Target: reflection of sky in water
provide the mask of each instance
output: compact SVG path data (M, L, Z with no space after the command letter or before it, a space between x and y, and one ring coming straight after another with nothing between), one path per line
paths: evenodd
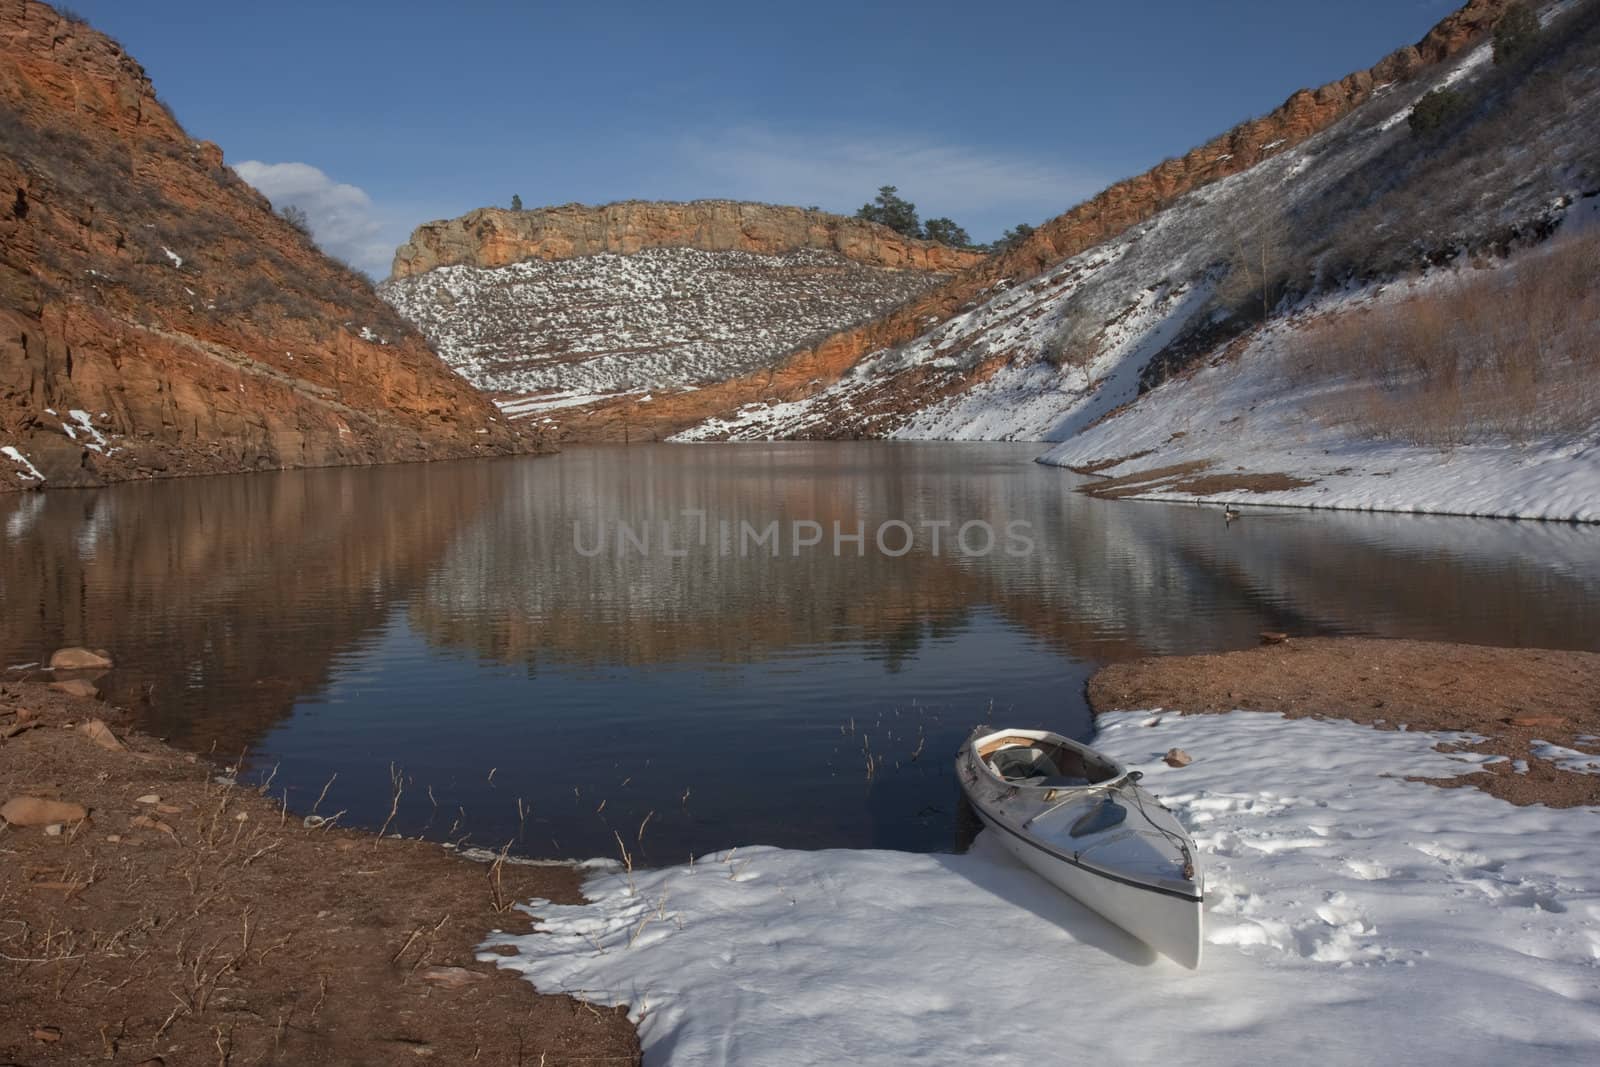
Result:
M12 664L78 641L113 649L121 665L103 684L153 731L201 749L251 750L304 807L337 770L327 804L374 823L388 813L390 762L410 775L399 825L499 844L521 835L527 852L610 853L649 816L644 855L662 860L739 842L949 848L955 795L947 764L960 737L985 716L1085 733L1082 686L1094 663L1140 655L1248 647L1262 628L1581 648L1600 642L1600 529L1461 519L1255 510L1228 526L1215 508L1090 500L1071 491L1074 476L1030 463L1031 446L792 444L578 449L547 459L289 473L0 498L7 547L0 573L0 649ZM687 534L683 508L703 509L711 520L784 525L782 554L724 555L686 535L687 556L579 554L572 526L672 520ZM886 520L1026 521L1036 549L1027 557L932 555L926 543L900 559L873 551L870 531ZM798 519L868 526L867 557L834 558L825 546L792 555L787 525Z

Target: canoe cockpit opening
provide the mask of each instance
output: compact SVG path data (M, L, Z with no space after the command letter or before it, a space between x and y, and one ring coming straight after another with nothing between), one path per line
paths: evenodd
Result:
M1002 737L981 745L979 755L997 775L1012 785L1051 788L1070 788L1100 783L1117 776L1116 766L1091 754L1046 740L1023 737Z

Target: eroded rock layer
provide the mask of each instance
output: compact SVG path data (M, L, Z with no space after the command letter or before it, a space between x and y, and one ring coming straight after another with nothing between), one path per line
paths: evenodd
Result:
M225 165L217 145L192 140L160 101L143 69L114 40L34 0L0 0L0 384L0 489L95 484L128 478L456 457L524 450L533 447L374 294L369 283L322 253Z
M650 248L688 248L708 252L736 252L776 255L808 249L835 252L862 265L948 273L982 261L984 253L908 238L880 224L801 208L722 200L704 200L684 203L632 201L596 206L573 204L522 211L482 208L455 219L431 222L417 228L397 251L392 270L393 279L412 277L443 266L499 267L532 259L556 260L607 253L629 255Z

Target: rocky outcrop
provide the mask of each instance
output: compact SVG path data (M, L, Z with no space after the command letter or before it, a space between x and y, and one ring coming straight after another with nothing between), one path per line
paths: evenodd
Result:
M1242 124L1181 156L1117 184L1038 228L1026 241L976 264L924 296L883 317L799 349L772 368L688 393L654 396L647 405L626 397L567 412L562 434L572 439L607 440L662 438L711 416L732 413L749 404L801 399L828 387L867 354L906 343L972 306L1006 279L1016 282L1037 276L1043 269L1111 239L1149 219L1187 193L1250 168L1320 132L1370 98L1377 87L1411 78L1482 39L1513 0L1470 0L1414 44L1393 53L1374 66L1313 90L1299 90L1269 114Z
M524 211L482 208L455 219L431 222L417 228L396 254L391 277L398 279L419 275L442 266L460 265L493 268L533 259L556 260L606 253L630 254L654 248L690 248L710 252L738 251L772 256L807 249L835 252L862 265L950 273L983 260L984 253L909 238L878 224L807 209L721 200L706 200L684 203L630 201L595 207L575 204Z
M422 338L378 299L368 282L326 256L223 164L219 147L190 139L159 99L143 69L111 39L35 0L0 0L0 384L0 489L95 484L128 478L467 456L526 450L531 443L500 419L491 405L441 363Z

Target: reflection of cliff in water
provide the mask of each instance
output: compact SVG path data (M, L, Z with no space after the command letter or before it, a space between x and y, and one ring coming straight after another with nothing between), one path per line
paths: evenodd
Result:
M0 497L0 526L6 550L0 564L0 645L11 664L39 659L60 645L81 643L111 649L120 665L102 680L108 697L136 711L144 728L193 748L235 752L289 713L297 701L325 685L339 655L353 649L422 583L455 532L495 495L490 488L509 468L503 463L468 463L337 469L190 479L93 491L70 491Z
M1071 492L1072 476L1029 463L1023 448L877 445L673 446L581 450L544 465L519 465L501 487L502 497L467 527L411 607L411 625L433 642L537 670L540 664L633 665L670 662L751 662L814 646L850 642L878 651L889 670L938 634L962 627L974 607L989 606L1067 655L1098 660L1248 646L1264 624L1298 633L1360 633L1558 647L1589 647L1600 628L1600 537L1592 530L1542 524L1266 510L1227 526L1216 509L1093 500ZM871 546L871 532L890 518L909 522L985 520L998 531L1010 520L1026 520L1035 550L1020 559L999 550L978 559L945 550L935 557L925 533L910 555L890 559ZM737 532L744 521L759 530L776 519L783 539L777 559L759 547L741 555ZM867 554L834 556L829 542L835 520L848 533L861 521L868 531ZM793 553L790 522L810 519L822 524L825 544ZM651 537L648 553L617 537L622 523ZM661 522L669 523L678 558L661 552ZM735 533L722 552L718 522ZM700 513L707 521L706 544L699 543Z
M432 645L527 668L804 662L833 647L893 671L979 619L997 615L1073 659L1109 660L1147 654L1251 646L1263 625L1299 633L1363 633L1550 647L1600 648L1600 530L1552 524L1282 511L1251 512L1230 527L1215 509L1090 499L1072 492L1073 476L1029 463L1026 447L873 444L599 447L545 459L295 472L0 497L0 648L7 664L38 659L63 643L109 647L122 664L105 681L110 697L138 710L148 728L196 748L238 749L325 686L400 619ZM787 524L804 519L874 529L885 520L1028 522L1033 554L970 558L921 544L905 557L834 555L826 545L792 554ZM614 550L588 559L574 548L574 521L592 546L596 529L670 519L682 557ZM714 542L717 520L784 527L780 556L720 554ZM703 511L712 524L711 544L701 547L685 510Z

